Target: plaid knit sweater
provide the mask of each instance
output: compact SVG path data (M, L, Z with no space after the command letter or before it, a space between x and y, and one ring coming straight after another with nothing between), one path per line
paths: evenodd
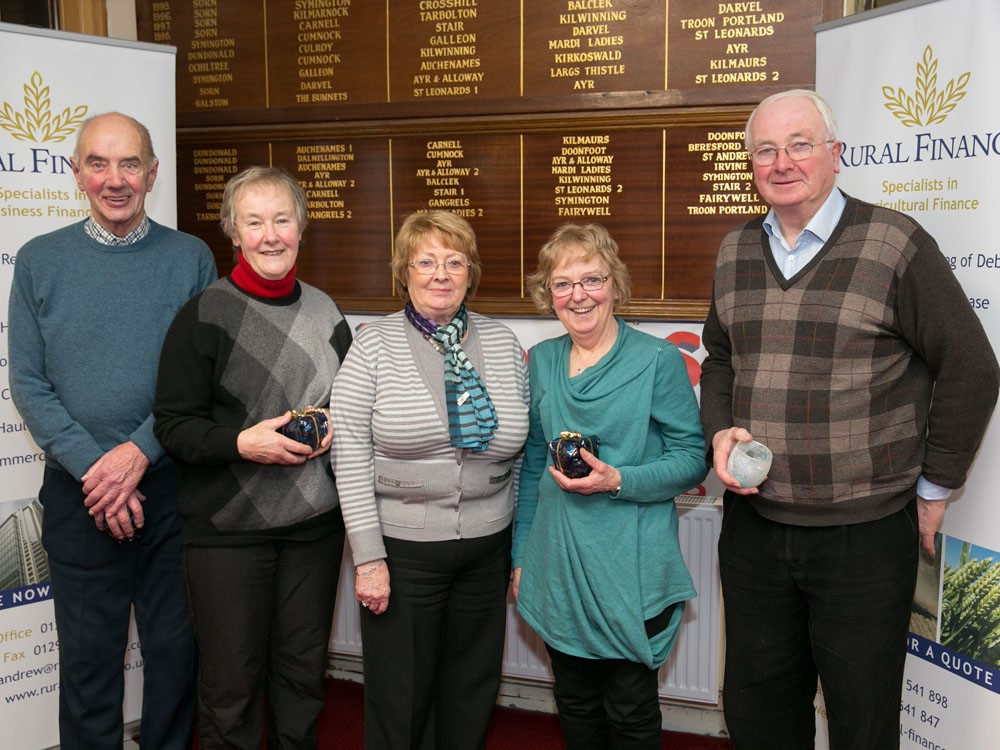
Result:
M870 521L897 511L914 497L918 476L950 489L963 485L998 396L998 364L985 332L933 238L908 216L849 198L839 225L816 258L792 278L785 279L774 261L760 218L731 233L724 239L716 264L713 298L703 335L707 352L701 383L702 420L707 440L722 428L742 426L771 448L775 456L769 478L749 500L762 516L778 522L802 525L829 525Z

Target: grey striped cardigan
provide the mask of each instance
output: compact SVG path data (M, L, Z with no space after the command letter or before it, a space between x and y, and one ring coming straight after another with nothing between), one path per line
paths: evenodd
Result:
M497 411L499 426L487 452L455 449L450 445L444 391L443 358L399 312L361 327L333 385L331 404L333 439L331 458L355 565L386 557L381 535L411 541L435 541L480 537L501 531L512 522L522 447L528 431L528 382L523 350L508 327L470 311L469 333L463 347L484 382Z

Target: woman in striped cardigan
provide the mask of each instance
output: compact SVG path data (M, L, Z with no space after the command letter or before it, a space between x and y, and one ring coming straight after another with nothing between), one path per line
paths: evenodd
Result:
M364 657L366 748L481 748L500 682L510 564L511 529L522 447L527 433L528 384L523 352L514 334L506 326L466 310L465 300L474 293L482 273L473 228L462 217L442 211L410 215L398 233L392 259L393 276L406 309L362 327L336 379L331 402L334 441L331 455L356 573L356 598L360 604Z

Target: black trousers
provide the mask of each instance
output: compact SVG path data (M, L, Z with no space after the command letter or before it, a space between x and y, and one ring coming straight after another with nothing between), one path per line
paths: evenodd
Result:
M436 542L412 542L385 538L391 590L387 611L378 616L361 609L365 694L365 745L368 750L475 750L485 747L485 737L499 690L506 621L506 593L509 581L511 533L509 529L486 537Z
M227 748L260 749L266 717L267 747L271 750L305 750L318 747L318 718L324 704L327 655L345 536L343 530L308 543L287 541L227 546L185 546L184 568L199 651L199 747L203 750Z
M621 659L590 659L563 653L546 644L555 680L554 691L560 724L567 750L659 750L661 746L662 721L658 691L658 671L639 663ZM664 629L669 622L675 606L670 606L662 615L647 622L647 633L651 636Z
M916 579L918 536L915 500L895 514L873 522L831 527L787 526L761 518L744 498L726 497L719 552L725 609L727 646L723 702L727 725L736 750L803 750L814 747L815 713L813 706L818 674L826 704L831 750L896 750L899 746L899 711L908 626Z
M55 617L59 635L60 673L60 747L64 750L121 750L123 739L123 669L131 611L134 607L144 669L141 734L144 747L180 750L189 746L195 709L195 650L182 581L179 524L176 502L179 483L177 467L170 465L148 473L138 487L145 496L145 526L140 540L120 544L97 530L83 503L82 485L66 472L46 467L39 498L44 508L42 540L49 558Z

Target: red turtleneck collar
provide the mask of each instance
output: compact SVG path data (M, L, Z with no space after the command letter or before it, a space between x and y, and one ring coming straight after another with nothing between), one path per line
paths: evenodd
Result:
M279 280L270 280L259 275L246 260L242 252L237 253L237 264L231 273L231 278L237 287L250 294L264 298L279 298L291 295L295 286L296 266L292 268L286 276Z

